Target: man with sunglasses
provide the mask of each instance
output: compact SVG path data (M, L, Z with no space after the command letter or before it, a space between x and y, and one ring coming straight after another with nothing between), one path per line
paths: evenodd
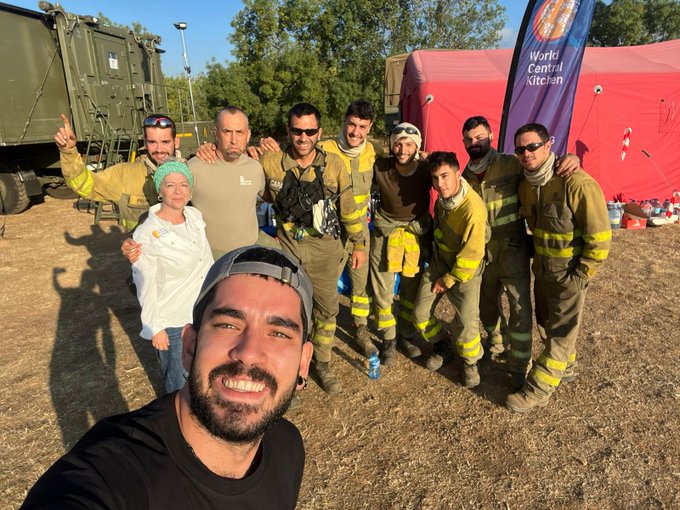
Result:
M409 359L422 355L419 347L413 343L415 332L412 315L421 278L425 257L430 254L432 241L431 220L429 213L431 178L426 164L418 156L422 141L421 132L412 124L403 121L394 128L390 137L391 156L377 159L374 171L374 181L380 192L380 205L374 213L374 227L371 239L370 262L371 279L374 296L376 324L383 338L382 361L386 366L394 362L397 343ZM396 319L393 312L395 273L400 273L399 298L399 313Z
M505 344L510 346L511 387L516 390L523 386L531 359L532 345L532 310L530 290L530 270L531 244L526 232L524 219L519 215L518 187L524 175L518 160L514 155L498 153L492 146L493 134L487 118L480 116L467 118L462 127L463 143L470 159L462 174L471 187L482 197L487 208L491 237L486 246L486 265L482 278L480 297L480 319L487 335L487 349L492 359L496 359L505 349ZM578 169L580 160L575 156L569 155L561 159L556 169L558 174L568 175ZM501 305L501 296L505 291L510 309L507 323Z
M377 157L382 156L382 150L367 139L373 125L374 111L372 104L368 100L359 99L350 103L346 112L342 129L337 138L319 141L317 146L327 152L339 155L351 180L353 197L359 210L365 240L368 244L370 235L368 227L367 212L373 176L373 166ZM345 251L340 267L340 273L346 266L351 282L352 291L350 298L354 329L354 339L368 358L376 348L371 341L367 326L370 307L368 282L369 276L369 265L365 264L359 268L354 268L348 262L354 249L353 243L343 234L342 241ZM273 138L268 137L260 140L259 146L247 149L252 158L258 159L267 151L280 152L281 148ZM197 156L210 161L212 154L211 146L198 151ZM370 252L370 246L366 245L366 251Z
M150 206L159 203L153 180L153 174L158 166L169 158L175 155L179 145L175 124L170 118L162 114L153 114L144 119L144 141L147 154L139 157L133 162L120 163L98 172L88 169L76 148L76 136L66 115L60 115L63 123L55 135L55 142L60 151L61 170L66 182L79 196L95 201L112 201L118 204L121 224L128 233L137 225L140 216L148 210Z
M530 123L519 128L515 134L515 152L523 169L524 177L519 187L520 213L526 219L532 233L535 253L533 267L537 326L546 346L535 362L523 388L507 397L506 406L515 412L524 412L547 405L549 398L561 382L567 382L575 378L576 354L576 341L588 283L601 267L608 255L611 239L610 225L604 197L600 187L592 177L581 170L567 177L555 173L556 157L551 151L552 143L545 125Z
M266 152L261 159L266 181L265 200L273 203L277 216L277 236L284 251L298 259L310 278L314 289L314 330L312 340L314 347L314 367L322 388L329 394L341 392L341 384L331 369L331 353L335 337L336 319L339 309L337 288L338 268L343 255L339 238L333 235L321 233L313 224L313 205L324 199L333 198L338 211L343 234L354 246L349 263L357 270L366 262L366 245L360 218L361 214L352 195L350 177L340 157L316 146L321 135L320 114L317 108L307 103L300 103L293 106L288 113L288 132L290 143L285 152Z

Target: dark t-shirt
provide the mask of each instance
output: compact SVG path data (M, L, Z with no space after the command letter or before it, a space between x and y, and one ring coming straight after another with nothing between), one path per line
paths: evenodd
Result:
M428 211L430 199L431 178L424 162L419 162L415 172L409 176L403 176L396 170L394 157L380 158L376 161L374 169L374 181L377 185L381 194L381 201L380 212L391 219L402 221L411 221L421 216Z
M283 419L277 421L267 430L261 444L261 459L254 472L239 480L223 478L213 473L196 458L182 436L176 416L173 393L156 400L136 411L101 420L64 456L47 471L30 491L22 508L155 509L246 509L295 508L304 468L304 449L301 436L294 425Z

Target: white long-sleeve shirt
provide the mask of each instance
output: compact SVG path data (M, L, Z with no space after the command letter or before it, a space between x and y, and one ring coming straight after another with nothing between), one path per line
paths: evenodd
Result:
M162 204L157 204L150 208L148 219L135 230L133 237L136 242L143 244L142 253L138 261L133 264L133 276L137 289L137 294L142 310L141 314L142 330L139 336L150 340L155 334L168 327L180 327L192 322L192 309L206 275L213 262L210 248L205 233L205 224L200 213L196 208L189 206L184 208L185 224L174 225L156 216ZM176 229L185 229L178 233Z

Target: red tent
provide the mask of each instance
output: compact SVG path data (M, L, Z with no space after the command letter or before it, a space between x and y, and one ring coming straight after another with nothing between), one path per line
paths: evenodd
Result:
M599 181L608 200L622 191L628 198L670 198L673 189L680 189L680 39L662 43L630 47L586 48L577 90L568 148L581 158L584 169ZM462 166L469 160L462 144L461 128L465 119L474 115L485 115L497 135L512 54L512 49L495 50L421 50L412 52L405 62L400 97L401 118L420 127L423 133L425 151L448 150L458 153ZM621 157L625 128L632 128L625 159ZM599 85L602 93L595 93Z

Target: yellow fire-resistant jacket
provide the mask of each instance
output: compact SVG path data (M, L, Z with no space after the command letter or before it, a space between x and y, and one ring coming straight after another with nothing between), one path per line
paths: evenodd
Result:
M138 223L140 215L147 211L151 205L158 203L158 197L153 180L153 174L144 161L145 155L131 163L120 163L98 172L94 172L88 169L76 149L60 152L61 168L67 184L80 196L95 201L112 201L118 204L120 216L120 223L127 232L131 231Z
M483 199L487 209L492 239L512 239L525 233L524 219L519 214L518 186L523 179L523 171L517 158L512 155L504 154L496 152L489 164L481 182L477 176L466 167L462 175L470 185Z
M533 235L536 257L543 257L544 266L551 272L568 271L575 270L581 277L592 278L608 255L611 239L611 230L605 200L601 189L595 180L582 170L567 177L562 177L555 174L548 183L540 187L533 187L525 178L520 185L519 194L521 204L520 213L526 218Z
M335 154L327 154L322 149L316 148L317 155L311 165L305 170L300 169L296 161L286 152L266 152L260 160L265 173L266 188L270 198L273 202L283 185L285 172L292 171L296 177L304 182L312 182L315 178L315 173L312 169L324 166L323 173L324 191L326 198L349 187L345 192L340 195L335 204L339 214L339 219L348 239L354 243L356 249L365 249L365 241L360 217L361 213L357 208L352 194L350 177L344 166L343 161ZM280 223L283 228L289 231L296 227L291 223ZM311 226L304 234L320 236Z
M450 289L456 282L464 282L468 281L481 272L487 236L487 218L486 207L480 196L473 189L468 189L467 194L459 205L448 212L438 200L435 206L434 231L434 258L443 263L435 265L439 267L444 266L450 268L447 274L442 275L445 286Z
M362 152L357 158L351 159L341 151L336 139L322 140L316 145L326 152L338 155L344 163L345 167L350 174L352 186L352 194L362 217L366 217L368 205L370 200L370 193L373 176L373 168L375 161L378 156L382 155L382 151L369 141Z

